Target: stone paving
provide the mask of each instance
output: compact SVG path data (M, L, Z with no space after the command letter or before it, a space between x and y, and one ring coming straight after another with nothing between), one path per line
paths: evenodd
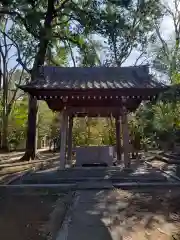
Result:
M51 184L72 183L88 181L96 180L101 181L108 180L113 182L146 181L165 181L167 176L164 176L160 170L151 168L142 163L137 166L133 166L131 171L124 170L121 166L111 167L88 167L74 168L62 170L46 171L39 171L24 177L22 180L22 183L27 184L37 184L35 183Z
M111 218L108 212L110 209L107 208L105 212L107 201L106 196L108 195L108 191L80 191L77 196L76 202L68 218L63 227L59 233L57 240L96 240L121 240L118 237L117 232L110 229ZM119 202L118 206L126 207L127 204L124 204ZM117 207L117 203L114 202L114 207Z

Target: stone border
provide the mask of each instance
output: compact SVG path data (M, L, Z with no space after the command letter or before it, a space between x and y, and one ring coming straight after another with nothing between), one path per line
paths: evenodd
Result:
M63 222L62 226L59 231L57 235L56 240L67 240L68 236L68 232L70 224L71 224L72 220L73 211L74 211L79 201L80 196L79 192L75 192L74 197L72 199L71 205L69 207L66 213L66 215Z

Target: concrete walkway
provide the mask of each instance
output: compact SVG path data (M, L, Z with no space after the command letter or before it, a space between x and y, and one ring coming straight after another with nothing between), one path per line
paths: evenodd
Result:
M128 203L121 200L116 199L115 191L104 190L98 191L100 190L93 190L89 191L78 191L74 204L69 212L61 230L60 231L57 240L122 240L119 230L121 229L115 227L116 215L118 216L118 211L127 207Z
M171 209L175 201L177 206L175 212L178 214L179 205L177 204L179 198L176 191L162 190L150 190L147 188L143 190L127 191L114 189L112 190L99 190L79 191L73 202L74 202L74 206L70 210L56 240L133 240L151 240L158 239L163 240L168 239L172 239L172 235L176 236L179 232L180 226L176 218L170 218L175 211Z

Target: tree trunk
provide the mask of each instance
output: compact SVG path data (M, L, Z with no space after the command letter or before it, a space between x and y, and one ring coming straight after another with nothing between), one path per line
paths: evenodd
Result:
M8 143L7 138L8 132L7 134L8 130L8 117L6 113L6 102L4 97L5 93L5 91L3 91L3 103L2 118L2 134L1 149L4 151L8 151Z
M3 113L2 124L2 142L1 149L4 151L8 151L8 142L7 138L8 134L8 117L7 115Z
M29 101L28 116L28 120L27 135L26 146L26 150L25 154L22 158L22 160L26 160L35 159L37 150L37 131L36 126L37 118L38 106L37 99L36 99L31 96L29 96Z
M2 145L2 117L0 120L0 148ZM0 90L1 92L2 84L2 75L1 62L1 54L0 57Z
M90 143L91 131L90 120L87 116L86 123L86 145L88 146Z
M66 144L67 130L68 118L66 110L65 109L62 113L61 131L61 136L60 151L60 168L63 169L65 168L66 162Z
M3 92L2 97L2 108L3 106L2 113L2 138L1 147L3 151L8 151L8 143L7 139L8 125L8 111L7 107L8 89L8 79L7 75L8 71L7 68L6 59L4 55L2 63L3 67L3 75L2 73L3 79L3 84L2 88Z
M113 143L113 124L112 117L108 117L107 119L108 125L109 139L109 145L111 145L112 147Z
M117 162L120 163L121 161L121 148L122 150L121 145L121 121L120 116L118 116L115 118L116 132L116 148L117 158Z
M131 165L130 158L129 154L130 152L129 135L128 123L127 112L126 107L123 107L122 118L122 128L123 140L123 144L124 158L124 162L125 168L130 168L130 163Z
M70 166L72 165L72 138L73 122L73 116L69 116L68 122L69 120L68 127L68 132L67 147L67 161Z
M2 63L1 64L2 60L1 59L2 57L0 53L0 91L2 87L2 67L1 69L2 65L1 67ZM1 47L1 46L0 45L0 47Z
M31 74L31 81L35 80L36 77L38 73L38 68L44 64L47 49L50 39L50 34L52 29L51 24L53 19L54 9L54 4L55 0L48 0L48 6L45 19L44 26L40 34L40 38L39 49L36 55L34 63ZM26 146L26 151L24 155L21 159L22 160L30 160L30 159L34 160L36 156L37 148L37 131L36 127L38 108L38 101L31 96L29 98L28 119L27 135Z

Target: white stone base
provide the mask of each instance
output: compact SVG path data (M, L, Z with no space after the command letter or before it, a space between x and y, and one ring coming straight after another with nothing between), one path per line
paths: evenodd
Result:
M76 166L81 166L85 164L107 164L107 166L111 166L113 165L114 153L114 147L112 146L90 146L86 147L78 147L75 149L76 153Z

